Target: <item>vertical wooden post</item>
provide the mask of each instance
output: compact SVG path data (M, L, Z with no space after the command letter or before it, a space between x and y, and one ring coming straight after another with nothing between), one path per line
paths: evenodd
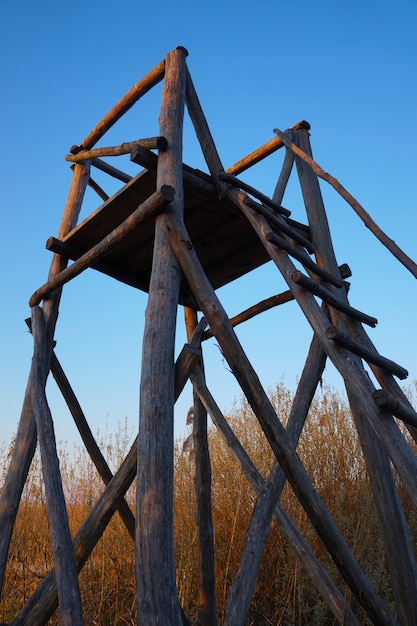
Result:
M166 184L175 188L175 200L156 218L153 260L143 341L140 392L137 487L136 566L138 624L149 626L165 624L174 626L183 622L177 594L174 561L173 510L173 444L174 390L174 350L176 319L181 273L167 236L165 225L172 212L182 220L183 208L182 160L182 135L186 78L186 50L179 47L168 54L165 61L165 77L160 118L160 133L168 140L168 149L158 157L157 189Z
M195 486L197 514L199 561L198 600L199 608L199 616L198 623L202 626L217 626L217 616L215 590L214 545L214 536L212 520L211 495L211 468L207 436L207 412L196 391L193 389L194 418L193 423L193 435L195 459ZM197 324L197 315L195 311L189 308L184 308L187 333L187 338L189 341ZM200 355L198 365L203 373L203 365L202 358Z
M45 394L46 372L46 348L44 320L42 310L38 307L32 307L32 331L34 339L34 364L31 385L32 403L39 440L48 516L54 559L60 608L60 623L64 626L81 626L83 622L78 576L74 556L61 478L52 418Z

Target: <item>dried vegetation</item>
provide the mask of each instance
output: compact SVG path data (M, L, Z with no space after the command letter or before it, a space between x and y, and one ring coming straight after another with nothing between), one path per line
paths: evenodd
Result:
M324 387L313 401L298 449L306 468L365 572L386 601L393 605L377 516L359 443L347 404L338 392ZM300 566L290 547L283 540L277 528L272 524L260 567L257 586L247 624L334 624L334 619ZM220 624L223 620L227 595L236 573L255 499L255 494L215 429L209 431L212 471L212 489L216 558L216 593ZM80 580L85 622L89 624L136 624L133 543L119 516L115 515L81 573ZM15 526L1 602L0 621L10 623L53 564L39 456L35 455ZM180 601L191 624L197 623L197 589L198 573L193 460L192 447L183 451L183 441L177 441L175 452L175 528L177 585ZM101 491L102 485L91 460L81 446L69 447L60 443L61 470L72 532L76 532ZM228 421L262 475L267 477L274 460L264 436L247 403L243 401L235 404L228 414ZM368 622L336 571L302 508L287 485L282 493L281 502L354 609L363 624ZM109 464L114 469L122 462L134 437L126 421L119 424L115 434L97 437ZM291 393L280 383L270 394L280 419L285 423L291 404ZM400 493L414 542L417 546L417 513L399 484ZM5 472L14 441L0 445L0 468ZM134 511L134 485L126 496ZM416 396L417 386L408 389L408 395ZM49 624L59 624L57 613Z

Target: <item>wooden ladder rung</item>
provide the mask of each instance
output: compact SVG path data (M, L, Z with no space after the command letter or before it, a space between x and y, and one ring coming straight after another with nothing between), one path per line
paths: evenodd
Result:
M328 282L339 288L343 286L343 280L336 277L315 263L304 250L295 246L276 233L270 232L265 237L267 241L286 251L294 258L301 262L305 267L310 269L315 274L327 282Z
M268 207L255 201L248 196L245 200L245 204L259 214L263 215L271 227L274 226L280 231L284 233L296 241L306 249L311 254L315 253L315 248L309 239L298 231L294 226L290 225L284 217L276 214Z
M291 278L295 283L308 290L323 300L330 306L346 314L352 318L362 322L372 327L376 326L379 321L375 318L370 316L350 306L338 298L330 291L317 283L297 270L292 274Z
M219 176L220 180L232 186L242 190L248 193L256 198L271 208L278 213L288 217L292 214L289 210L274 202L267 196L262 193L255 188L240 180L231 174L221 173Z
M326 334L327 338L344 347L356 354L368 362L378 366L385 370L387 372L396 376L402 380L408 377L408 371L391 360L384 357L375 351L359 343L350 336L341 330L333 326L332 326L327 329Z
M380 389L374 391L372 395L374 402L380 407L387 410L392 414L411 426L417 427L417 412L401 402L386 390Z

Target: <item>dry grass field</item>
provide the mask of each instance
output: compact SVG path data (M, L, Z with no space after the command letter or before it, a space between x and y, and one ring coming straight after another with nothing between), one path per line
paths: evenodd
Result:
M338 393L324 387L313 402L298 448L300 457L361 565L383 598L391 605L390 588L377 516L360 448L348 406ZM260 567L258 581L247 623L265 625L334 624L333 617L300 566L295 556L272 522ZM219 623L223 621L227 595L237 570L255 498L253 490L231 456L215 428L210 427L213 515L216 557L216 589ZM86 624L94 625L135 625L136 619L133 542L116 513L79 576ZM11 546L5 583L1 600L0 621L9 624L53 564L39 458L38 454L34 460L19 512ZM198 570L193 461L192 449L183 450L183 441L177 441L175 451L175 532L178 593L183 609L191 624L197 624L197 592ZM76 531L100 493L102 485L91 461L81 446L68 447L60 443L61 468L72 532ZM227 416L228 422L243 444L256 467L265 478L273 464L273 458L255 418L245 402L235 405ZM368 623L339 576L297 500L286 485L281 498L282 504L356 611L362 623ZM114 434L99 437L99 442L110 466L114 470L124 457L133 439L130 427L126 421L118 424ZM280 384L270 393L278 414L285 424L291 403L291 393ZM417 514L399 486L414 545L417 545ZM5 472L14 441L0 445L0 471ZM134 511L134 484L126 498ZM56 613L49 624L59 624L59 618ZM407 392L415 398L417 385Z

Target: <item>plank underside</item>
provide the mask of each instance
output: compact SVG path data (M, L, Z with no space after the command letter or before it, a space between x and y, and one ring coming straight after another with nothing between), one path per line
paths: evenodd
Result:
M269 257L260 241L247 220L236 211L227 200L220 200L215 195L209 196L203 192L190 187L185 182L184 195L184 221L192 243L212 285L216 289L233 281L269 261ZM156 190L156 174L149 170L143 170L69 233L62 241L70 246L72 253L72 260L86 252L110 233ZM121 243L96 264L93 268L144 291L148 291L152 260L155 218L152 217L143 222L137 229L127 234ZM188 285L184 280L181 287L181 303L189 305L193 300ZM211 180L209 176L197 170L192 171L206 183Z

